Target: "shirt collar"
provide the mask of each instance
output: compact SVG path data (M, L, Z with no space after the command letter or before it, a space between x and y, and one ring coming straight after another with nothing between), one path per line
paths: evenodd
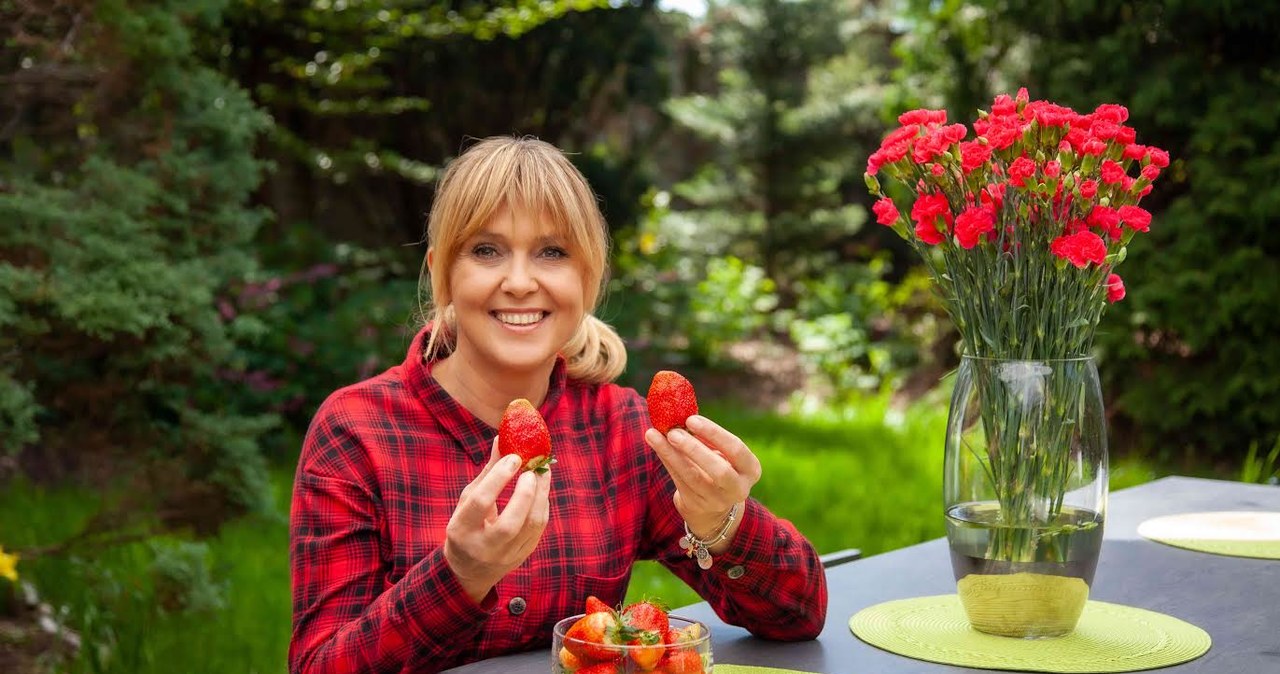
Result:
M449 395L430 374L436 360L424 362L423 354L431 333L431 326L427 325L414 337L401 368L405 383L411 393L419 399L433 415L441 428L455 439L474 464L481 465L487 461L491 451L491 443L498 430L474 415ZM567 363L563 356L557 355L550 377L546 397L539 409L544 418L549 421L558 406L567 384Z

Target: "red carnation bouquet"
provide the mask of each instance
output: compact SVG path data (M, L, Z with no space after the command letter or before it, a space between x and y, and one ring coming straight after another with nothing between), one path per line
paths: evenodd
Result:
M877 221L909 241L926 262L945 306L961 334L966 355L1006 359L1068 358L1087 355L1106 304L1124 298L1124 283L1113 269L1126 258L1126 247L1136 234L1148 231L1152 215L1138 205L1169 161L1167 151L1136 143L1136 131L1125 124L1129 112L1121 105L1103 104L1087 115L1044 100L1029 101L1025 88L1013 98L1000 94L972 125L973 139L964 124L948 124L945 110L914 110L899 116L900 127L891 132L869 159L865 179L872 194L879 197L873 208ZM877 176L884 174L906 187L912 194L910 202L897 202L883 192Z

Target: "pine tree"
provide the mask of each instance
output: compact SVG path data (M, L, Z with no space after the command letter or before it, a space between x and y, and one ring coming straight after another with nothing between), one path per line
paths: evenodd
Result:
M870 10L861 3L832 0L744 0L711 7L701 32L708 37L709 60L719 76L708 94L695 94L672 100L667 108L678 122L709 144L711 161L693 177L677 186L674 193L683 200L668 227L708 254L731 254L761 266L785 293L793 280L814 272L822 260L861 229L867 210L850 195L860 185L864 148L874 141L881 98L878 80L888 50L867 19Z
M219 0L76 0L52 9L21 3L0 3L3 46L0 63L0 226L0 444L35 476L77 475L98 480L135 479L126 505L108 521L123 528L144 520L209 529L231 514L270 507L265 471L257 440L275 422L271 416L224 413L236 344L265 327L219 314L216 300L257 268L250 244L267 214L247 204L266 167L252 152L268 121L241 89L195 56L196 36L216 22L226 3Z

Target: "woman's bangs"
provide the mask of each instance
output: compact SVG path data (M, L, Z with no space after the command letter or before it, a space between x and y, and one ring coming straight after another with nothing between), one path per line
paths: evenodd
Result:
M585 211L578 202L578 196L572 182L564 179L561 168L548 162L539 162L539 166L524 167L523 175L513 183L513 188L506 198L512 208L520 208L529 213L536 213L547 220L554 228L556 237L565 242L572 256L587 262L591 267L590 259L593 246L589 230L596 225L590 213Z

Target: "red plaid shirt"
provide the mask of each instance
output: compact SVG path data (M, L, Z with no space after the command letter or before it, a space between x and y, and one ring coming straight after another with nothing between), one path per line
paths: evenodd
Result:
M437 384L421 357L426 331L416 337L404 362L371 379L333 393L318 410L305 439L294 486L290 535L294 626L289 655L290 672L432 672L505 653L550 647L552 624L580 611L588 594L613 605L622 600L635 559L658 560L708 600L722 619L771 640L813 639L824 625L827 597L824 573L815 551L789 522L778 519L757 501L749 501L731 551L716 557L713 569L704 572L676 546L684 525L672 502L673 482L642 436L649 425L645 401L635 390L611 384L589 385L567 380L563 359L555 365L542 411L550 429L557 462L552 471L550 520L535 551L478 605L467 595L443 557L444 532L462 490L486 464L496 430L466 411Z

